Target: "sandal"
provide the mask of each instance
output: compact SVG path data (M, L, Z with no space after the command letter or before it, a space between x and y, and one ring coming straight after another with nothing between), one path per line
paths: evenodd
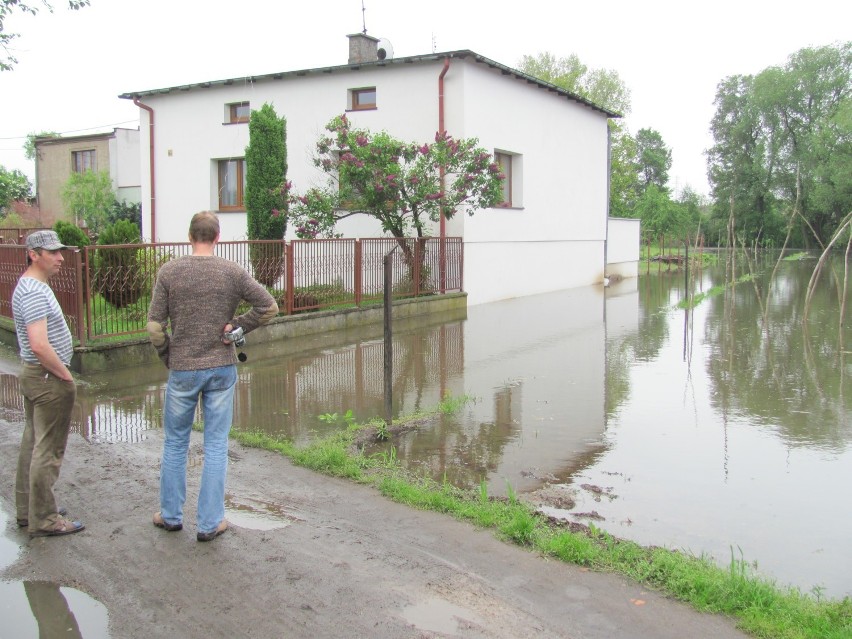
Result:
M19 527L23 528L28 527L29 521L28 519L20 519L20 518L16 520ZM57 512L60 517L64 517L67 513L67 509L64 507L60 507Z
M79 521L73 521L63 518L59 518L52 529L32 531L29 534L31 538L40 537L61 536L76 533L83 530L85 527L83 523Z
M170 532L179 531L183 529L182 523L172 524L165 521L162 516L161 512L156 512L153 517L153 524L158 527Z
M219 524L215 530L208 532L197 532L197 541L202 542L206 542L210 541L224 533L228 528L228 524L227 520L223 519Z

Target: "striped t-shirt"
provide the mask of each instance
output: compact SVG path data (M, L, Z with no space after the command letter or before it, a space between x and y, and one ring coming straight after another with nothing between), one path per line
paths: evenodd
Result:
M47 322L47 334L48 340L60 359L67 367L70 363L73 353L72 337L59 304L51 288L45 283L37 279L25 276L20 278L12 296L12 306L21 357L27 363L38 364L39 360L32 351L27 331L27 325L45 318Z

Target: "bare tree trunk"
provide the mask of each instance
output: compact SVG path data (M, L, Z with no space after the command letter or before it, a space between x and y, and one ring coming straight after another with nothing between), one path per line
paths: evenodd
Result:
M796 188L796 196L787 229L786 237L772 272L767 288L766 298L767 302L764 312L763 319L764 325L768 327L768 310L772 287L776 274L782 260L792 232L794 221L799 212L799 208L801 192L801 186L799 168L797 163Z
M825 248L813 272L808 285L805 301L805 306L803 316L803 322L807 321L814 290L822 269L829 256L831 248L849 226L852 221L852 212L846 216L837 230L831 240ZM845 289L844 291L844 300L845 298Z

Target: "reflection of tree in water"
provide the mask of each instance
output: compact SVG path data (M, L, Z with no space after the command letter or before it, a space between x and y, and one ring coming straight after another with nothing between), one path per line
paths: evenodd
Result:
M678 299L672 300L673 296L679 299L684 281L682 271L664 271L657 273L643 274L639 280L639 326L637 331L607 340L606 349L606 416L610 418L629 396L630 390L629 379L632 366L636 361L650 361L656 358L669 336L669 314L671 307Z
M505 446L521 434L522 388L521 382L511 382L494 391L494 422L476 422L466 419L461 415L439 415L424 428L407 433L393 444L397 449L399 457L409 459L409 468L439 481L445 480L457 487L471 488L476 486L498 467L503 458ZM389 449L389 444L374 447L371 452Z
M852 437L850 411L843 399L850 391L842 353L841 336L849 327L839 328L838 284L834 273L825 273L823 283L815 290L808 324L802 324L804 300L813 262L784 262L779 269L769 295L768 306L765 297L769 269L762 269L754 286L746 283L739 284L725 295L706 300L708 315L705 325L705 340L709 347L708 370L716 391L710 399L726 417L742 412L778 429L782 436L791 443L818 444L842 449Z

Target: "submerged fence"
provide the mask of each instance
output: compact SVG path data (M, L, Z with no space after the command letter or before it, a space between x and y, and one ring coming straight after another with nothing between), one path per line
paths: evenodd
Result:
M463 291L463 243L460 237L442 238L390 238L219 242L216 254L240 264L269 290L278 303L281 314L287 314L381 303L384 289L383 257L395 247L400 248L392 253L392 297L399 298ZM169 260L192 253L189 243L140 244L88 246L78 250L63 250L65 259L60 271L50 282L74 336L81 345L98 338L145 333L150 300L158 269ZM12 318L11 296L18 279L27 266L25 246L4 243L0 248L0 316Z

